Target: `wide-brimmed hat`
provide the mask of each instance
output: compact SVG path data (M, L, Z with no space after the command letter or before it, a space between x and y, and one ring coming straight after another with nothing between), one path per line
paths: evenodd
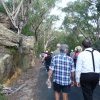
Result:
M81 46L77 46L76 48L75 46L75 51L77 51L81 52L82 51L82 47Z

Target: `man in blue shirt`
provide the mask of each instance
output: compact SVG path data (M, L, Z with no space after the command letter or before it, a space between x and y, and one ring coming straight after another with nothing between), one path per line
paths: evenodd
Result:
M60 47L60 54L56 55L52 58L51 64L49 68L48 78L49 80L52 76L53 73L53 86L55 93L55 100L60 100L60 95L62 91L63 99L64 100L68 100L68 95L70 91L71 84L74 80L74 70L75 72L74 67L74 63L72 58L67 55L68 50L68 46L64 44L63 43Z

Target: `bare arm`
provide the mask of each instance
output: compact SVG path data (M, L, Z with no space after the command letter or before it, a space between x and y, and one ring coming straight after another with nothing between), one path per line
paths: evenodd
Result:
M51 80L53 72L51 69L50 69L48 73L48 79L50 79Z
M72 80L71 84L73 87L76 83L75 76L75 71L73 72L71 72L71 82Z
M71 72L71 80L75 82L75 72Z

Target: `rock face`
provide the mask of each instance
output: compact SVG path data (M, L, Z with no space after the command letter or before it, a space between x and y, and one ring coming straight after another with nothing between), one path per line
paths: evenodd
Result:
M20 36L16 33L8 29L0 23L0 79L4 79L3 78L11 76L11 73L15 73L13 72L16 71L16 67L20 67L22 69L26 69L32 66L34 66L34 56L33 51L35 40L34 42L34 37L32 36L28 36L20 35Z
M14 47L12 46L18 47L19 45L19 35L10 30L9 30L1 24L0 25L0 45L10 46Z
M7 78L8 77L12 66L11 59L11 55L7 54L2 54L1 52L0 57L0 77L1 81L3 78Z
M10 21L8 16L6 14L2 13L0 13L0 23L1 23L6 27L9 29L13 26L12 25L11 21Z
M35 40L33 36L22 36L21 42L20 51L22 56L21 57L22 61L21 65L22 63L21 67L22 65L24 69L26 69L30 67L34 66L35 62L34 64L34 54L33 50L35 41L33 40Z
M13 48L12 50L13 47L17 49L18 49L19 45L19 36L15 33L14 32L9 30L4 26L0 23L0 77L1 81L3 78L5 81L5 78L8 78L12 68L13 68L13 56L12 52Z
M34 47L34 45L35 41L33 40L35 40L33 36L23 36L22 39L22 47L24 48L28 48L33 49Z

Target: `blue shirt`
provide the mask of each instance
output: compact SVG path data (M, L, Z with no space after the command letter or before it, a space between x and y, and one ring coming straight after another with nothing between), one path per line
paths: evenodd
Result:
M61 53L57 55L52 58L50 68L53 72L53 82L56 82L57 84L64 85L70 85L71 83L71 72L74 72L75 71L74 67L74 63L72 58L68 56L64 53Z

